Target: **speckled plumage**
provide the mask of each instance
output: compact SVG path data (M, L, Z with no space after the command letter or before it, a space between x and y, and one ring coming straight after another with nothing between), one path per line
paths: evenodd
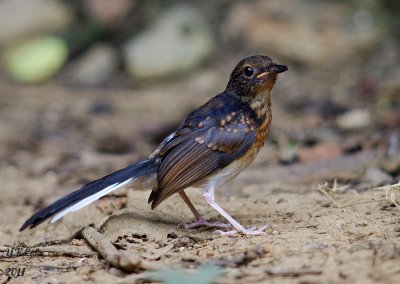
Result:
M198 182L214 172L225 167L237 158L241 156L255 143L257 134L256 129L264 122L262 118L258 119L252 109L238 97L223 93L214 98L198 109L191 113L175 133L173 138L160 146L157 157L160 161L160 167L158 173L158 188L151 193L150 200L153 208L172 194Z
M220 174L224 168L238 159L244 160L227 169L231 174L222 175L220 185L238 174L243 168L247 167L256 156L262 146L267 136L272 117L270 99L270 92L276 80L276 73L271 72L269 77L257 78L257 74L267 73L267 69L276 65L267 57L260 56L246 59L240 62L231 74L230 80L225 91L211 99L206 103L188 115L184 122L173 135L164 141L151 157L157 157L160 165L157 175L158 187L151 193L149 200L154 208L171 195L193 185L201 187L211 179L210 175ZM244 68L249 66L257 70L252 78L243 78L242 73Z
M112 191L128 183L132 184L136 190L151 188L152 190L148 201L153 209L174 193L178 193L196 217L196 223L184 227L191 228L201 225L219 227L226 225L206 222L197 211L184 192L185 188L194 186L203 188L206 201L230 222L235 230L221 233L228 234L239 232L252 235L261 234L264 227L257 229L247 229L243 227L217 204L214 199L214 189L221 185L235 176L248 166L254 159L263 145L268 134L272 117L270 97L270 93L276 80L277 74L287 70L287 66L275 64L269 57L257 55L246 58L239 62L232 72L225 91L214 97L197 109L189 114L177 130L167 137L147 159L136 163L109 175L85 185L77 191L71 193L36 213L23 224L20 230L30 227L34 227L56 213L54 220L58 220L66 214L80 209Z

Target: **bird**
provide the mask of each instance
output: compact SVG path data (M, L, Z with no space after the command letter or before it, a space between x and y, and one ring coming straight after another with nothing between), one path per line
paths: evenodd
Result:
M151 190L148 200L152 210L173 194L178 193L194 215L195 223L181 224L187 229L202 227L209 227L218 228L221 235L230 235L234 234L257 235L264 234L266 226L247 228L243 226L226 212L215 200L215 190L236 176L253 161L264 144L270 128L272 116L270 95L278 74L288 70L287 66L275 63L270 57L263 55L254 55L241 60L232 71L225 90L210 99L204 104L190 113L175 131L165 138L153 152L146 158L99 179L89 183L35 213L20 227L20 231L28 228L34 228L52 216L51 224L67 214L79 210L111 192L128 184L135 190ZM194 206L184 191L189 188L202 188L205 201L229 222L207 222ZM222 231L223 227L229 231ZM233 227L231 231L228 227Z

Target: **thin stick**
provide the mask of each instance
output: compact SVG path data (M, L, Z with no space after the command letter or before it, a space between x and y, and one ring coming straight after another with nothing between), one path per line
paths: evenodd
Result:
M372 200L362 201L352 203L350 204L344 205L340 208L350 207L354 205L356 205L370 203L376 202L387 201L387 199L380 199L376 200Z
M392 185L387 185L379 187L374 188L372 189L379 190L385 190L386 192L386 199L390 201L400 210L400 206L396 201L396 194L399 190L400 192L400 182L397 183ZM390 194L390 198L389 196Z
M326 189L328 188L328 184L326 181L325 183L321 185L320 183L318 186L318 190L326 196L333 205L340 209L343 207L340 205L335 201L333 199L327 192Z
M306 275L318 275L322 274L322 270L318 269L303 269L292 271L282 271L274 269L266 269L265 272L270 275L272 276L285 277L296 277Z
M24 263L26 264L18 264L21 265L34 268L52 269L63 270L76 269L82 266L80 265L63 266L47 265L40 265L30 264Z
M137 255L129 254L126 252L120 252L115 248L111 242L100 233L92 227L88 226L81 231L83 237L103 258L113 266L130 272L135 272L143 270L157 270L161 268L161 266L153 262L146 261Z

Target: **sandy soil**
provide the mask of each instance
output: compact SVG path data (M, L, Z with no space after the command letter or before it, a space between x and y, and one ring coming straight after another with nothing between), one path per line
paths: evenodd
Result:
M19 87L3 85L0 100L0 169L1 193L0 246L2 253L0 260L0 283L121 283L146 282L147 269L185 268L195 271L203 263L213 263L222 269L222 273L213 281L217 283L359 283L400 283L400 210L387 199L385 190L372 189L372 185L365 182L365 170L386 162L377 148L324 160L320 160L286 166L277 163L276 146L269 141L251 167L217 192L217 201L241 223L249 227L269 224L266 236L250 236L236 235L223 238L209 229L187 230L177 227L177 223L193 221L191 213L178 196L173 196L153 212L147 204L148 192L138 192L126 189L66 217L54 224L47 222L32 230L18 232L18 228L33 212L91 180L113 171L147 155L168 132L176 126L188 111L203 102L223 85L216 84L205 87L199 78L191 78L185 84L156 86L149 89L133 91L99 90L73 90L57 86ZM138 266L130 272L113 267L93 249L77 233L91 223L118 249L147 262L148 266ZM274 119L272 135L278 136L281 129L307 127L307 118L294 120L285 113L278 99L273 102ZM210 220L224 220L213 210L207 206L198 188L186 191L200 211ZM348 184L349 188L331 190L333 179L338 179L341 185ZM333 201L319 191L317 186L329 181L326 191Z

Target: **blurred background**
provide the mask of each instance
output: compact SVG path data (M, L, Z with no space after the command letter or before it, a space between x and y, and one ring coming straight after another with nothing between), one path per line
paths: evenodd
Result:
M373 150L393 162L378 167L369 160L363 167L372 169L365 177L371 186L399 180L400 74L400 2L395 0L307 1L274 0L266 1L230 1L226 0L184 1L85 0L81 1L41 0L1 0L0 5L0 167L5 169L3 179L8 181L14 176L46 177L51 186L76 185L90 180L148 154L166 134L177 126L187 113L224 89L230 72L239 60L253 54L269 54L277 63L289 65L290 71L280 75L273 93L273 127L267 146L256 164L265 164L283 167L339 158ZM22 188L10 181L9 188ZM31 196L40 195L41 185Z
M99 225L110 215L116 216L109 223L115 229L109 237L121 251L128 242L133 257L156 250L150 259L169 265L195 266L202 261L216 260L233 273L223 283L272 281L279 283L360 282L394 283L398 280L399 236L399 187L375 189L374 187L397 183L400 177L400 0L253 0L243 1L221 0L186 1L164 0L0 0L0 237L2 245L23 246L50 240L65 240L90 223ZM272 127L265 145L251 166L230 183L217 191L217 199L226 210L246 226L270 224L267 238L213 238L210 231L177 230L179 239L173 230L178 222L193 222L191 213L176 194L152 212L146 203L148 192L121 190L54 224L47 222L36 228L18 234L18 228L31 214L85 184L149 155L163 138L176 128L187 114L224 89L231 72L239 60L254 54L269 55L276 63L288 65L290 71L280 74L272 93ZM102 261L48 255L47 259L27 259L26 283L102 281L111 283L121 276ZM191 200L208 220L224 220L204 202L201 190L187 190ZM175 241L173 250L164 250L167 243L153 236L170 236ZM75 239L66 250L75 251L85 243ZM23 264L19 258L0 265ZM129 212L129 223L125 223L122 212ZM257 264L260 277L255 279Z

